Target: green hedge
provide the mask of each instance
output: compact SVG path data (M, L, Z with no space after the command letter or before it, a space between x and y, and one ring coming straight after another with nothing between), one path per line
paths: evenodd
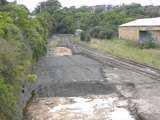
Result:
M34 17L30 16L28 11L24 6L15 4L16 3L11 3L1 6L1 3L0 5L0 119L5 120L12 120L13 118L16 114L16 103L19 98L19 96L18 96L21 91L21 89L23 81L28 79L28 75L32 74L29 72L29 68L42 56L46 53L47 40L49 36L54 28L54 18L49 15L50 14L44 13L40 14Z

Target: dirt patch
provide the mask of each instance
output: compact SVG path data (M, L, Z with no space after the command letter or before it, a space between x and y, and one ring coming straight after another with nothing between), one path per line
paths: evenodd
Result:
M120 100L116 95L113 96L110 95L106 96L96 96L76 97L56 97L39 99L38 102L34 103L33 104L33 105L28 108L28 118L29 116L31 117L24 120L31 120L29 119L36 120L83 120L81 119L86 120L134 120L133 115L132 117L127 109L128 105L128 101L124 100Z
M50 55L57 56L67 56L72 55L72 50L66 47L57 47L55 48L50 51Z

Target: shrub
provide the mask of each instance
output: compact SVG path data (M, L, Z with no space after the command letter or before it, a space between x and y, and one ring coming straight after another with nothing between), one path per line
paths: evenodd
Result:
M29 74L27 77L27 80L31 82L35 82L37 79L37 75L33 74Z
M86 32L82 31L80 36L80 40L83 41L85 41L85 33Z
M29 36L30 44L31 47L33 52L33 57L36 61L42 56L46 53L47 47L46 49L47 44L46 46L47 43L43 38L40 33L37 32L36 29L32 29L30 32Z
M88 32L82 31L81 33L80 40L83 41L89 42L91 39L90 33Z
M54 26L54 21L51 16L49 17L44 12L43 16L41 13L34 18L29 17L28 11L27 10L24 6L20 5L12 4L12 3L8 5L3 7L3 12L0 12L0 120L12 120L16 113L16 103L19 97L19 93L22 91L20 89L23 82L26 79L34 83L37 78L37 76L32 74L28 75L29 71L34 60L38 60L41 56L45 54L46 52L47 39L52 31Z
M90 28L90 32L91 36L97 38L99 33L100 30L101 32L102 28L101 26L97 26L95 27L91 29Z
M114 35L113 29L106 26L97 26L95 27L91 29L90 28L90 33L92 37L103 39L110 39L115 36Z
M103 39L107 38L106 32L105 31L101 31L99 32L97 37L101 39Z
M146 42L140 44L140 48L143 49L157 48L156 47L156 43L152 40L150 40Z
M91 39L91 37L89 32L86 32L85 39L86 42L89 42Z
M14 94L15 89L12 85L5 83L3 79L0 79L0 117L1 117L0 119L5 120L11 120L16 113L16 99L15 92Z

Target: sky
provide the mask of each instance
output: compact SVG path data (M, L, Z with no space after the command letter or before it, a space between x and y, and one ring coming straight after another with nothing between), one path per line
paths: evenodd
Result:
M132 2L137 3L141 3L143 5L160 5L160 0L59 0L59 1L62 5L63 6L68 6L66 7L74 6L79 7L85 5L89 6L96 5L106 4L119 5L124 3L125 4L134 3ZM46 1L44 0L17 0L18 3L23 4L31 11L35 9L34 8L38 5L39 2ZM13 0L7 0L10 1L15 1Z

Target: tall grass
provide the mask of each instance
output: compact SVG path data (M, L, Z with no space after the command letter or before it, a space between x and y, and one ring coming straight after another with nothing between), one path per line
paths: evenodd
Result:
M105 53L110 54L116 57L128 59L139 63L144 64L160 69L160 48L148 49L141 49L137 43L129 41L116 39L112 40L104 40L92 39L92 40L88 45L93 48L95 48Z

